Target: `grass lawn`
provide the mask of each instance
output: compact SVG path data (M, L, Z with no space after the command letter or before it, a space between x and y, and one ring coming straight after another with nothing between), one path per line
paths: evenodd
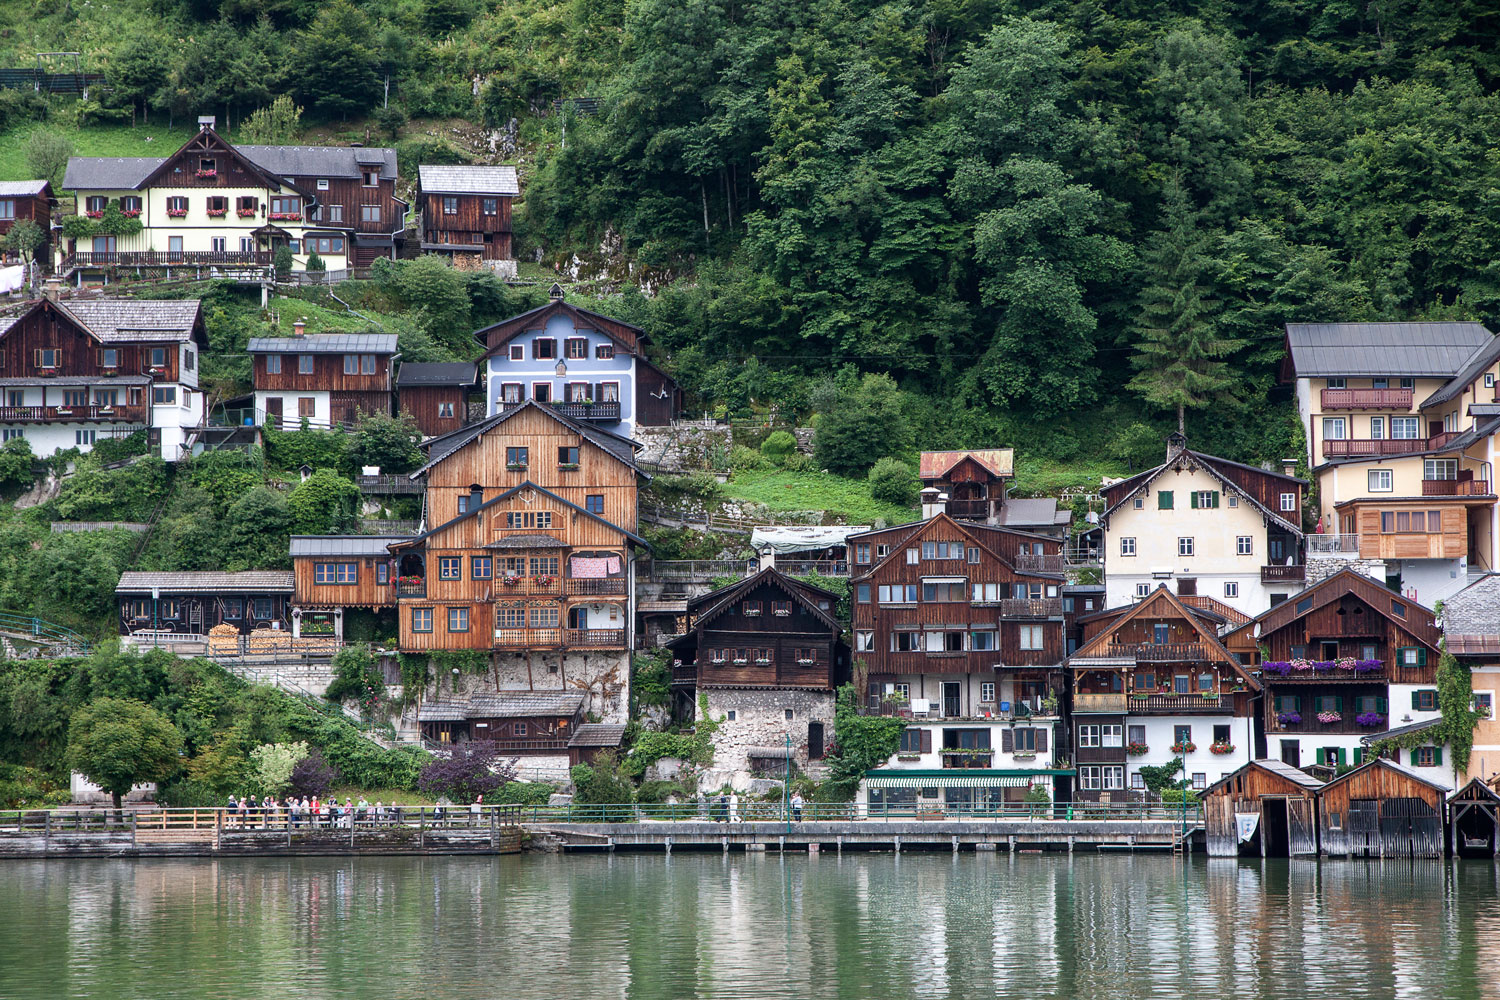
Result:
M1061 463L1046 459L1022 457L1018 456L1015 463L1015 478L1011 486L1011 494L1019 496L1059 496L1064 489L1089 488L1091 492L1098 492L1102 476L1120 477L1128 475L1124 461L1076 461Z
M169 130L162 124L132 128L121 125L105 125L74 128L49 123L25 125L0 135L0 181L32 179L32 175L26 166L25 153L27 141L34 130L43 129L57 132L73 142L75 155L111 157L164 157L174 152L195 133L192 125Z
M269 302L270 310L281 313L281 330L265 334L291 337L293 323L300 318L307 318L306 333L311 334L330 332L363 332L372 330L372 322L348 312L336 303L331 302L326 306L299 298L274 295ZM377 319L381 318L379 314L361 310Z
M726 497L760 504L771 510L782 511L822 510L855 524L874 524L878 518L887 524L905 523L917 519L919 512L917 508L905 508L871 498L867 482L818 472L790 472L782 470L737 470L722 488Z

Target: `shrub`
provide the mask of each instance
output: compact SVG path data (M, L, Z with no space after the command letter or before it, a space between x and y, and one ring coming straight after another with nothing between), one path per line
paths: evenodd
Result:
M360 417L355 432L348 438L350 460L356 467L379 466L383 472L396 473L407 472L421 465L423 455L418 445L423 436L410 413L402 413L398 418L384 414L365 414Z
M742 445L735 445L731 450L729 456L729 465L732 470L755 470L767 468L770 464L767 458L761 451Z
M546 805L556 790L555 786L542 782L528 782L511 780L492 794L491 800L497 804Z
M634 796L634 788L628 777L621 771L618 756L610 750L599 753L592 765L579 763L570 770L570 777L575 788L575 801L582 803L631 803Z
M903 506L914 506L918 497L918 484L910 465L896 459L887 457L878 460L869 470L868 479L871 495L876 499Z
M636 793L636 801L645 804L657 804L666 802L669 797L675 797L680 800L685 801L693 798L692 794L678 782L672 781L659 780L644 782Z
M294 255L289 247L284 244L276 248L273 255L273 263L277 278L281 280L287 280L295 264Z
M309 755L308 743L301 741L293 743L262 744L250 753L250 759L255 768L262 791L277 797L283 796L290 785L293 772L297 764Z
M341 773L328 762L320 750L313 749L293 766L290 777L291 790L293 794L306 797L324 797L330 789L341 780Z
M797 452L797 441L794 435L787 431L778 430L771 433L760 445L760 453L773 463L783 464L786 458Z
M363 711L370 711L377 705L384 692L384 679L376 667L369 645L361 643L344 647L336 653L331 664L335 675L326 690L325 696L329 701L340 702L351 699L357 701Z
M321 256L315 252L310 254L306 263L306 271L314 273L326 272L326 263Z
M418 788L434 796L446 796L453 801L462 803L473 802L481 795L490 793L515 779L515 758L501 760L498 746L494 741L484 740L455 744L447 758L439 757L423 767L418 780Z

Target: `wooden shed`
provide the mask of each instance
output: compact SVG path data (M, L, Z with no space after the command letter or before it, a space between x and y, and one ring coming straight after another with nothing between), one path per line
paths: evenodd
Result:
M1478 778L1474 778L1452 795L1449 801L1451 847L1453 856L1490 857L1500 858L1500 794Z
M1431 776L1385 758L1376 758L1326 783L1319 792L1321 852L1326 856L1439 857L1444 856L1444 805L1452 786L1444 782L1434 768Z
M1205 809L1207 852L1212 856L1232 857L1242 854L1276 857L1314 855L1318 852L1317 834L1318 792L1323 783L1300 770L1276 759L1253 760L1209 787L1201 795Z

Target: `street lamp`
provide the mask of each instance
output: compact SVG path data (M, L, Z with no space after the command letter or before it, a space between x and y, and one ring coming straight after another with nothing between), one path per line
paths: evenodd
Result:
M152 595L153 609L152 620L153 642L153 646L159 646L158 604L160 588L154 586L151 591Z

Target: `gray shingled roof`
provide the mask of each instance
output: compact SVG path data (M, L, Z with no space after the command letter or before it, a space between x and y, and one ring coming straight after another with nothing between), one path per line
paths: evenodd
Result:
M1067 509L1059 511L1056 498L1007 498L1002 507L1002 524L1014 527L1022 527L1030 525L1040 525L1051 526L1059 524L1067 524L1071 522L1071 511Z
M381 179L394 179L397 175L397 157L394 149L373 147L299 146L264 146L250 145L233 147L241 154L269 173L279 177L361 177L361 164L381 163Z
M1451 635L1487 635L1500 634L1500 574L1491 573L1484 575L1444 600L1442 615L1444 633Z
M70 157L62 184L63 188L69 190L133 190L164 162L165 158L151 158Z
M48 386L128 385L143 386L151 383L151 377L143 375L96 376L66 375L65 376L31 377L0 377L0 387L50 385Z
M16 181L0 182L0 196L13 197L41 194L48 184L47 180L22 180Z
M149 593L154 587L165 591L222 592L261 592L276 591L293 592L294 580L292 571L268 570L251 570L240 572L204 571L190 572L159 572L127 571L123 573L116 589L116 594L135 593Z
M361 334L320 334L301 337L268 337L250 338L246 352L253 353L286 353L305 354L366 352L380 354L395 354L397 347L397 336L390 334L365 333Z
M507 410L464 428L429 440L423 444L428 450L428 460L417 473L425 472L439 461L475 440L481 435L530 406L535 406L577 431L584 437L632 467L636 469L635 454L636 444L631 440L561 415L549 407L529 401L521 406Z
M389 554L387 547L390 543L406 539L407 535L379 535L331 536L313 535L293 535L290 539L290 553L292 557L326 555L371 557Z
M426 194L486 194L506 196L519 196L517 173L515 166L457 166L419 165L419 189Z
M199 311L199 300L96 299L66 301L58 305L103 342L185 341L190 339ZM25 312L0 319L0 334L7 330L24 316Z
M564 692L500 692L491 694L474 695L470 699L467 711L467 718L504 718L542 716L571 716L580 711L583 704L583 694Z
M1390 322L1382 323L1339 323L1287 324L1286 329L1295 371L1298 378L1330 376L1394 376L1451 377L1460 371L1479 349L1493 341L1493 334L1478 322Z
M425 363L409 362L401 365L396 378L397 389L424 386L464 386L473 385L476 380L475 366L471 363Z
M621 724L607 724L590 723L579 726L568 743L568 747L585 747L589 746L618 747L624 738L626 726Z
M420 706L418 714L418 722L441 721L463 721L466 717L467 703L460 701L439 701L425 703Z

